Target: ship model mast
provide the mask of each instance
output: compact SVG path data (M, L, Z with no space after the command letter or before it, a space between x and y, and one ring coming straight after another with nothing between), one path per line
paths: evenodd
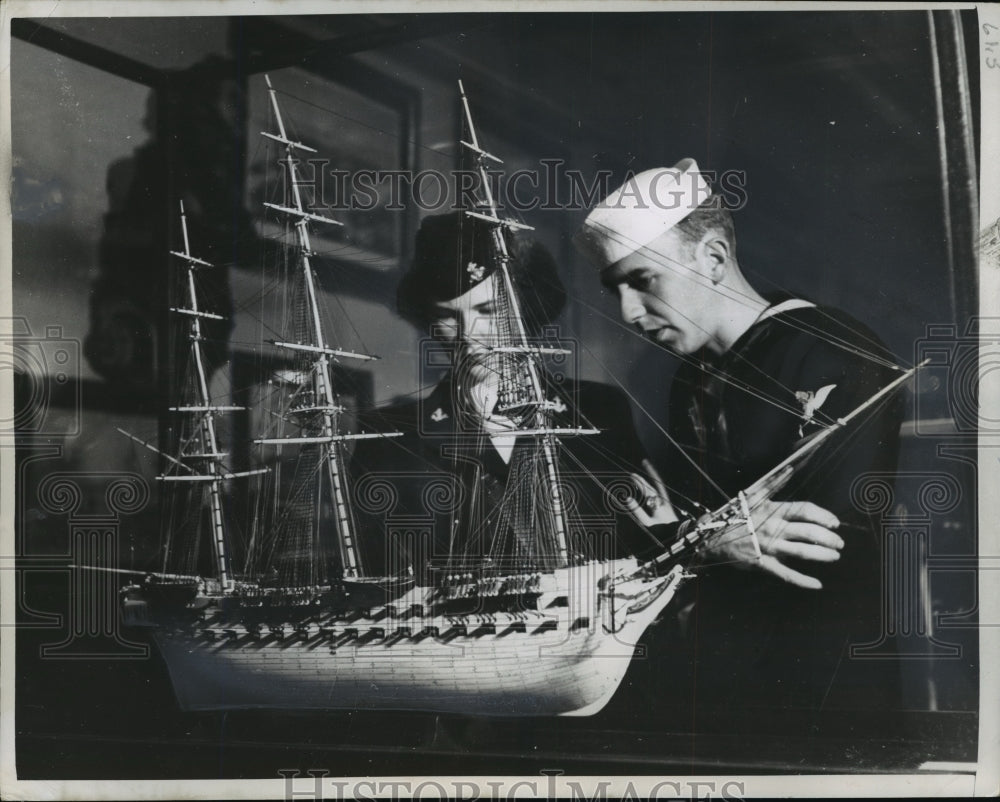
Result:
M499 216L497 204L490 187L486 162L502 164L502 160L483 149L480 145L463 83L459 79L458 86L470 141L460 140L461 145L473 154L485 198L484 211L466 210L466 215L486 222L490 226L494 251L497 258L498 292L504 298L504 307L509 310L507 340L489 349L500 357L501 388L496 413L523 411L518 428L504 430L504 436L529 436L537 439L540 446L545 475L544 487L551 507L556 564L547 568L563 567L570 563L571 556L566 515L559 483L557 453L557 435L598 435L599 430L591 428L557 428L552 426L552 403L546 400L539 361L544 354L570 354L566 349L532 345L529 340L518 296L510 274L511 255L507 246L506 230L534 230L531 226ZM518 397L524 388L526 378L527 397ZM538 531L527 535L538 539Z
M269 77L265 77L278 133L261 132L263 136L284 145L285 156L281 161L285 168L286 186L290 188L290 206L265 202L265 206L291 219L295 232L299 256L298 271L304 292L306 322L302 339L296 342L272 340L274 346L308 358L307 377L297 390L296 397L305 401L287 409L287 418L303 430L301 435L255 439L256 445L278 445L317 446L321 449L323 468L336 523L336 538L343 579L357 579L364 575L349 498L345 486L345 464L341 446L345 441L369 438L398 436L400 433L342 433L340 427L340 416L345 409L338 401L331 375L331 363L342 358L371 361L379 357L361 353L331 348L326 339L317 296L316 281L311 259L315 256L310 239L310 223L341 226L340 222L307 210L302 201L295 151L315 153L313 148L288 137L276 94ZM319 519L313 525L314 554L319 552ZM310 561L311 579L315 580L314 561Z
M188 337L191 343L189 368L193 368L195 391L193 403L168 408L170 412L191 416L193 432L187 442L182 444L178 459L159 452L173 466L184 472L165 472L157 476L157 480L166 483L190 482L207 484L209 501L211 540L216 571L222 593L231 593L236 585L230 567L228 540L223 510L222 481L264 473L267 468L234 472L227 469L223 461L228 455L220 451L215 422L215 415L239 411L244 407L215 404L210 394L203 347L204 337L201 323L203 319L224 320L222 316L202 309L199 302L195 277L197 272L214 268L212 264L191 254L184 204L180 201L180 213L184 252L170 251L172 255L184 261L186 270L187 307L171 307L171 311L188 319ZM172 539L169 529L163 557L163 577L172 576L166 573L171 555ZM191 468L183 459L196 460L200 465L200 471ZM130 438L151 447L126 432Z

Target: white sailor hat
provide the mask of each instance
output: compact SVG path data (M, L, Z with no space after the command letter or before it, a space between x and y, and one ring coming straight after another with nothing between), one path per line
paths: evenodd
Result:
M603 270L650 243L692 213L700 204L711 196L711 191L693 158L685 158L671 168L654 168L632 176L619 188L594 207L573 239L578 250L599 268Z

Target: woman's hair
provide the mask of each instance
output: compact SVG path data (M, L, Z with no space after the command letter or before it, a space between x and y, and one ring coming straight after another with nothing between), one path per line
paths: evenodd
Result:
M431 311L435 304L462 295L487 277L499 267L497 228L492 224L460 212L425 217L417 234L413 259L410 268L403 276L397 288L397 308L401 316L423 330L434 320ZM566 295L553 256L540 242L501 229L510 257L508 268L519 299L526 328L533 335L559 315L565 303Z

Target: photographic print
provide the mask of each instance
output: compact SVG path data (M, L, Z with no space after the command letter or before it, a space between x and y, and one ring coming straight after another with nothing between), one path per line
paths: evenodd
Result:
M989 7L681 4L131 4L10 2L3 9L5 163L10 180L2 317L3 790L8 798L92 798L742 798L767 795L996 794L996 532L996 276L1000 211L993 172L1000 19Z

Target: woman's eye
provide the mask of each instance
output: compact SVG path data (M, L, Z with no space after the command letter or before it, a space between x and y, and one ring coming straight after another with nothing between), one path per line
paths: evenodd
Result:
M432 322L431 333L433 337L440 339L454 339L457 335L457 320L453 318L437 318Z

